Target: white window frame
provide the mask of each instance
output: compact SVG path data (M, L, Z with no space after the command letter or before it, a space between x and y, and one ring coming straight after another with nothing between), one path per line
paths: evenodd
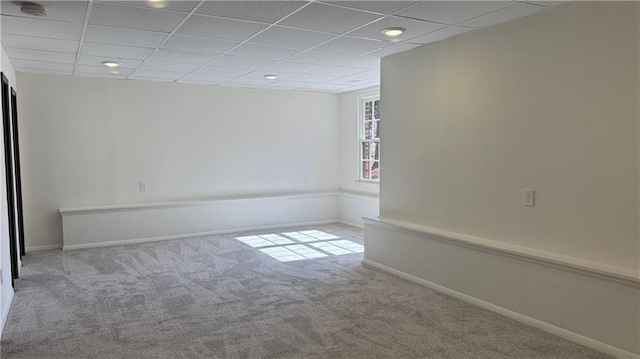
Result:
M368 142L373 142L377 143L379 153L380 140L379 137L376 139L365 139L364 131L365 123L365 102L380 101L380 95L375 94L360 97L358 105L358 129L357 134L358 156L357 160L358 170L358 176L357 181L366 183L379 184L380 182L380 176L376 179L363 178L363 162L365 161L363 158L363 143ZM380 168L380 159L378 159L378 168ZM377 154L380 158L380 153Z

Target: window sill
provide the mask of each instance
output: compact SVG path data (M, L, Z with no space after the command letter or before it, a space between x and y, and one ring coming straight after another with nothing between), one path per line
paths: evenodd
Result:
M381 183L379 181L369 180L356 180L356 183L364 183L378 185Z

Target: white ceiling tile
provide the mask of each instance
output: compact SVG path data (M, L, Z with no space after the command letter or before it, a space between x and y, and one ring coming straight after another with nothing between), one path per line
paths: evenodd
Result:
M389 40L390 38L384 35L381 30L392 27L403 27L407 29L407 31L398 37L393 38L393 41L402 41L406 39L425 34L439 29L445 27L445 25L419 20L392 16L373 23L349 33L348 35L382 40Z
M325 76L306 74L303 74L290 78L291 81L301 82L318 83L328 82L329 81L335 80L339 77L333 76Z
M195 12L199 14L253 21L268 23L272 23L287 15L307 3L303 1L207 1Z
M242 77L243 78L248 78L246 79L252 78L256 79L265 80L264 76L268 74L273 74L277 76L277 80L278 81L280 81L285 80L298 75L299 74L285 73L273 73L268 71L262 70L257 70L259 71L254 71L247 74ZM272 82L276 81L276 80L267 80L271 82Z
M244 75L250 72L250 69L243 69L227 67L219 66L212 66L208 65L201 68L196 71L196 73L208 75L235 77Z
M380 68L380 59L375 57L359 56L355 57L341 61L334 65L341 66L351 67L370 68Z
M495 25L526 16L548 9L542 6L519 3L516 3L515 5L484 15L472 19L459 24L459 25L464 26L480 28Z
M351 86L347 88L340 91L340 93L344 93L354 91L360 90L380 85L379 82L374 82L376 83L364 83L359 85Z
M116 45L84 42L81 50L81 54L88 55L108 57L114 57L131 59L144 60L154 51L150 48L135 47Z
M459 23L475 17L495 11L513 4L511 1L424 1L396 13L398 15L418 19L436 22L450 25Z
M170 32L186 17L186 13L137 7L96 2L92 7L88 24L123 28L163 32Z
M454 36L463 33L475 30L476 29L471 28L456 26L448 26L448 27L408 40L408 42L415 43L423 44L427 44L437 42Z
M266 66L274 62L271 60L250 58L224 55L212 62L211 65L218 66L237 68L246 69L255 69Z
M2 45L5 47L21 48L26 49L46 51L69 53L75 54L77 52L79 41L64 40L16 35L1 33L1 39Z
M229 76L213 75L197 73L193 73L188 75L181 80L187 81L191 81L211 83L220 83L232 80L235 76Z
M417 3L417 1L324 1L324 2L352 8L370 11L385 14L389 14L407 7L413 4Z
M349 87L350 86L334 84L330 84L324 83L326 84L317 84L306 87L305 90L309 90L332 91L336 91L343 90Z
M367 71L367 69L349 67L333 66L326 66L319 69L309 72L309 74L316 75L331 76L340 77L354 75L361 72Z
M227 19L207 17L208 16L193 15L177 29L177 34L232 40L244 40L252 36L267 27L267 25L250 22Z
M45 61L61 63L68 63L73 64L77 55L69 53L51 52L35 50L10 48L8 46L6 49L8 55L13 59L23 59L41 61Z
M1 30L2 34L10 34L51 38L66 40L79 40L82 32L82 24L29 18L7 16L1 15Z
M159 32L154 32L138 30L126 29L89 25L86 31L84 41L90 42L138 47L146 47L155 48L164 40L167 34Z
M137 69L128 77L131 78L158 79L171 80L175 80L184 76L184 73L179 72L175 72L157 71L151 70Z
M46 8L46 20L70 22L83 24L88 2L87 0L75 1L49 1L39 2ZM39 19L39 18L25 14L20 11L22 1L2 1L1 12L4 15L8 15L33 19Z
M334 84L350 86L355 86L363 84L367 84L371 82L371 80L369 79L364 79L356 77L348 76L349 77L344 77L334 80L328 82L326 83Z
M56 63L44 61L39 61L19 59L13 59L12 62L16 68L25 68L32 69L49 70L65 72L71 72L73 69L73 64Z
M227 54L231 55L249 57L266 59L275 60L281 60L297 54L300 51L296 50L283 48L259 44L245 43L233 49Z
M346 59L353 56L349 54L327 53L308 51L295 56L287 60L289 62L296 62L312 64L326 65L335 63Z
M161 48L166 49L195 52L200 52L212 54L222 54L240 43L241 42L235 41L205 38L177 35L174 34L163 44Z
M259 87L268 85L272 83L272 80L261 79L255 78L249 78L241 77L235 79L228 82L226 82L226 84L235 85L246 85Z
M298 73L296 74L305 73L314 70L322 66L317 64L296 63L290 62L281 62L272 65L265 68L264 71L268 72L279 73Z
M157 2L139 0L135 1L122 1L118 0L112 1L99 1L104 2L109 2L119 4L125 4L133 6L144 7L149 8L171 10L185 12L190 12L201 1L169 0Z
M126 79L127 75L113 74L106 74L87 72L80 71L76 71L75 70L74 75L86 77L90 77L101 78L109 79L122 80Z
M281 25L305 29L341 34L379 18L381 16L375 14L318 3L312 3L312 4L297 12L279 23Z
M326 41L334 37L331 35L317 32L288 28L277 26L273 26L250 40L252 43L256 43L301 50L310 48Z
M197 64L177 63L169 62L151 61L147 61L138 67L139 69L160 71L175 72L189 72L193 71L201 65Z
M373 82L374 81L379 81L380 77L380 69L374 69L363 72L362 72L352 76L349 76L349 78L358 79L368 80Z
M62 71L45 69L32 68L24 67L16 67L16 71L20 73L35 73L42 74L63 75L72 75L72 71L70 70L66 71Z
M368 53L367 52L367 56L379 57L380 58L388 56L394 54L406 51L420 46L422 46L418 44L402 43L397 43L390 46Z
M313 49L314 51L342 53L358 55L390 45L391 43L383 41L365 39L343 36L334 39Z
M140 65L142 62L141 60L131 59L125 59L119 58L98 56L84 55L80 55L77 63L81 65L100 67L100 66L105 67L102 63L104 61L115 61L121 64L120 65L119 68L133 69Z
M130 74L130 73L134 71L133 69L124 69L126 68L111 69L104 66L98 67L99 66L76 65L75 74L93 74L112 75L115 77L126 76ZM114 73L111 72L118 72Z
M279 81L270 85L267 86L270 87L277 87L296 88L302 88L307 87L313 84L314 83L306 82L293 81L287 80L283 80L285 81Z
M148 60L157 61L180 63L185 63L202 65L212 60L216 55L212 54L208 54L195 52L188 52L168 50L161 49L153 53Z

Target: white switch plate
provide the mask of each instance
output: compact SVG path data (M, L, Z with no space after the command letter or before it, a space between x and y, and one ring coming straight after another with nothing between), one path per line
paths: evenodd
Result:
M148 187L146 182L140 182L139 187L140 192L146 192L148 191Z
M534 189L526 189L526 187L523 191L523 203L524 207L534 207L534 203L535 191Z

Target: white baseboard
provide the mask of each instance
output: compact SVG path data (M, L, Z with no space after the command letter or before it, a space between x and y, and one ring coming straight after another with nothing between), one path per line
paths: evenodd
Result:
M10 288L10 289L8 297L3 299L7 301L6 305L3 300L3 306L1 315L2 315L1 321L2 325L0 325L0 337L1 337L5 326L6 326L7 321L12 301L14 296L14 292L12 288Z
M448 288L415 276L384 265L369 259L364 259L363 263L374 267L402 278L439 292L443 293L485 309L505 316L520 322L534 327L578 344L621 359L639 359L640 356L634 354L573 332L530 317L516 312L484 301L468 295Z
M142 243L180 239L215 235L220 234L259 230L266 230L279 228L317 225L338 223L337 218L332 220L315 221L307 222L289 223L283 224L263 226L249 227L228 229L213 231L175 235L123 240L95 243L72 245L65 245L63 248L64 251L80 249L103 247L123 245Z
M62 245L60 244L53 244L51 245L45 245L27 246L26 248L26 252L44 251L49 250L57 250L62 249Z
M362 223L356 223L348 221L342 220L338 220L337 222L345 225L357 228L364 229L364 224Z

